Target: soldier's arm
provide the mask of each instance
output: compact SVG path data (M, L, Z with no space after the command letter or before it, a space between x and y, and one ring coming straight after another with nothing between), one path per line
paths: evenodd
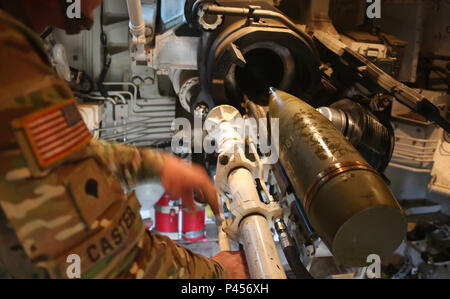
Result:
M170 278L193 279L220 279L229 278L228 274L224 267L218 262L195 253L186 248L182 247L178 245L167 237L149 233L148 244L148 248L144 245L144 254L143 259L147 260L145 264L147 269L146 278ZM137 262L139 265L139 258Z
M177 158L164 152L147 148L140 148L132 146L99 140L92 140L88 147L88 151L103 163L120 181L125 188L130 189L139 184L144 183L150 179L159 177L164 188L173 198L182 198L184 206L190 209L196 209L192 199L192 190L203 197L202 200L210 205L215 215L219 215L219 204L216 191L209 177L206 172L201 166L195 165L187 165Z
M164 166L164 153L161 151L144 148L138 148L133 146L98 140L92 140L88 146L89 155L93 155L97 159L111 171L119 180L124 187L131 189L135 186L154 178L160 177Z
M166 191L177 197L183 197L183 189L187 186L194 188L200 183L195 183L195 177L181 179L171 175L172 171L177 174L192 168L181 164L172 165L174 158L161 151L145 148L138 148L133 146L98 140L92 140L88 146L89 154L100 160L119 180L123 186L129 189L152 178L160 177L167 167L170 168L168 179L162 179ZM149 237L143 247L145 266L152 270L148 272L151 277L160 278L164 277L193 278L228 278L226 271L221 264L189 250L176 244L166 237L150 233ZM204 179L203 186L210 184L209 178L205 177L203 173L197 171L194 176ZM189 183L192 178L194 183ZM194 203L184 202L189 205Z

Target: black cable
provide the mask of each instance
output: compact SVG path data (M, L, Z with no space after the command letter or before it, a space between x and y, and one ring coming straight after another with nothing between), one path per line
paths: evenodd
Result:
M314 278L307 269L302 262L299 256L300 253L298 252L297 248L294 245L283 248L283 252L290 267L292 271L296 277L296 279L314 279Z
M103 67L101 72L97 81L97 87L103 97L109 97L108 92L104 86L103 83L108 72L111 64L111 58L108 51L107 46L107 36L105 32L104 31L104 6L102 2L101 6L100 19L100 26L101 30L100 35L100 40L102 45L103 53Z
M53 32L53 28L52 26L48 26L43 33L40 34L40 38L44 40L45 39Z

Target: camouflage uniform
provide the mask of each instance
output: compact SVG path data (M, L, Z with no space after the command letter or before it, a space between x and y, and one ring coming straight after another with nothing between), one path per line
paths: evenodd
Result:
M177 245L167 238L146 231L139 214L140 206L133 192L125 193L123 188L129 189L141 182L160 175L163 167L163 152L94 140L88 140L47 167L38 169L30 156L30 147L26 147L19 132L12 124L26 116L52 107L73 97L69 87L54 74L38 36L25 26L0 10L0 125L2 132L0 139L0 245L0 275L7 273L14 277L48 277L65 278L68 265L67 257L72 254L80 255L82 278L219 278L226 277L225 271L220 264Z

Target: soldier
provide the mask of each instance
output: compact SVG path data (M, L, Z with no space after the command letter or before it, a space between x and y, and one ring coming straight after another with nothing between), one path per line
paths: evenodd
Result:
M73 20L65 18L66 0L51 0L43 1L23 0L11 1L1 0L0 6L0 126L2 134L0 138L0 245L0 274L15 277L39 277L66 278L70 262L79 262L82 278L246 278L248 274L242 254L238 252L223 252L211 260L177 245L167 238L148 232L143 225L139 212L140 206L133 192L125 193L123 188L128 189L151 178L159 177L166 191L174 197L181 197L192 209L195 203L186 201L193 189L203 195L217 215L218 209L215 190L205 171L199 166L189 166L171 155L155 150L93 140L78 112L75 99L67 85L55 75L37 34L50 25L75 33L92 26L93 10L102 1L88 0L81 1L82 18Z

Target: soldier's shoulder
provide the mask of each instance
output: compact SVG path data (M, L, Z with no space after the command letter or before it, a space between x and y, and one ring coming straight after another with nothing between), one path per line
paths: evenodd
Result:
M0 10L0 63L2 70L0 73L0 85L2 92L0 95L0 102L10 99L15 99L40 89L40 82L53 75L53 71L46 55L41 46L38 35L5 12Z
M5 47L10 51L14 49L21 52L25 52L25 50L32 49L40 58L46 62L48 62L47 58L39 53L38 52L42 50L42 42L40 39L39 35L20 21L12 16L6 12L0 9L0 41L2 48Z

